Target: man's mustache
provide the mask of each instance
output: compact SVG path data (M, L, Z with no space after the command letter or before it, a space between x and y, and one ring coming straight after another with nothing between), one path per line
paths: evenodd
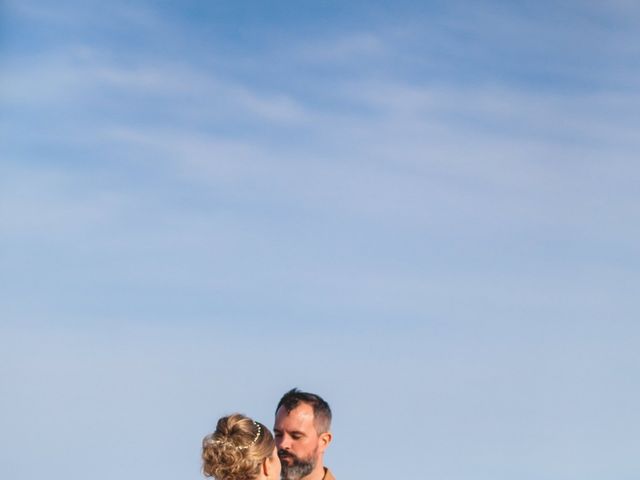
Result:
M291 453L281 449L277 451L279 458L286 458L297 459L298 457Z

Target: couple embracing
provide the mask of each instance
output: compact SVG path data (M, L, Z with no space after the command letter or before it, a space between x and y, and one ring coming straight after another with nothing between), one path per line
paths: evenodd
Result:
M202 457L204 475L219 480L335 480L334 476L323 464L324 452L332 440L330 406L318 395L293 389L283 396L276 407L274 429L274 436L263 424L241 414L235 414L219 418L215 432L204 438Z

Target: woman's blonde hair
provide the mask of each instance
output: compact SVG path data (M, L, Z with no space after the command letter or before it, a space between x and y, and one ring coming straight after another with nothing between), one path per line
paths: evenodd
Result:
M213 477L217 480L254 480L258 475L263 461L272 455L275 447L275 442L271 433L265 426L239 413L223 417L218 420L215 432L203 438L202 447L203 472L205 476Z

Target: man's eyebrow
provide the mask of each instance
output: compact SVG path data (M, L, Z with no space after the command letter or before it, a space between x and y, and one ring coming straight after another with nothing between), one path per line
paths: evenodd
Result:
M296 430L288 431L289 435L294 435L294 434L306 436L306 434L302 431ZM275 428L273 430L274 435L275 434L282 434L283 432L282 430Z

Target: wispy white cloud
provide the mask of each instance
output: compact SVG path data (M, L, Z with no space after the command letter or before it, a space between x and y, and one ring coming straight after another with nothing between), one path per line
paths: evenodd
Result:
M299 61L334 65L344 62L355 62L360 64L368 60L390 53L384 40L374 33L364 32L352 32L348 34L339 34L333 37L318 39L310 39L300 45L291 46L291 53L297 56Z
M639 102L636 93L609 92L564 94L521 91L504 87L478 88L414 84L410 82L350 80L338 85L333 98L348 100L360 106L360 111L333 113L303 98L265 91L248 85L220 80L215 74L189 65L153 64L128 67L89 48L75 48L67 56L58 54L8 78L6 102L17 102L30 97L34 103L42 103L43 98L60 105L70 103L87 113L101 105L105 93L115 91L127 96L118 107L124 114L136 108L128 102L152 98L160 115L146 121L135 117L122 121L94 118L87 124L75 122L73 130L57 139L58 144L93 141L121 152L129 145L136 148L136 154L161 160L195 182L208 182L229 188L249 182L266 187L275 175L283 180L275 184L280 195L326 206L341 204L357 211L398 213L404 205L440 203L471 209L485 203L485 208L520 191L530 215L544 215L552 202L564 198L561 190L592 184L581 172L597 171L602 150L616 155L608 159L624 171L634 172L630 156L636 148L634 114ZM270 122L276 136L305 135L308 142L273 145L271 140L232 124L252 117ZM227 120L230 134L206 133L206 126L212 119ZM27 82L35 77L45 86L39 95L30 96L35 87ZM506 218L514 215L504 203L501 210ZM542 192L551 195L540 211ZM424 212L408 210L402 215L422 216ZM174 118L191 118L176 125Z
M160 28L167 29L170 23L166 21L152 9L141 5L133 5L120 1L113 1L107 6L98 2L86 2L82 3L70 2L50 2L39 0L6 0L3 5L10 14L18 18L50 26L55 26L75 29L79 26L96 25L111 25L116 24L133 28L143 28L156 30Z
M14 1L8 0L3 3L3 7L6 8L19 17L49 22L71 22L73 17L70 16L63 11L59 6L42 4L44 2L30 1Z
M35 106L72 104L78 108L89 110L99 103L104 95L120 94L130 96L132 101L144 101L152 96L161 106L173 101L171 107L177 110L199 110L200 116L213 115L248 115L271 121L288 123L305 121L305 112L300 103L285 93L259 91L221 79L214 73L182 64L149 62L142 61L133 65L127 65L93 47L83 45L18 61L3 78L1 86L2 102L6 104ZM215 109L224 110L223 114ZM130 108L134 105L122 105Z
M128 209L127 193L110 190L98 191L85 184L83 176L61 168L50 167L37 169L31 168L3 168L4 179L1 183L2 187L2 205L0 209L0 223L6 238L35 238L62 239L98 227L108 225L121 213Z

